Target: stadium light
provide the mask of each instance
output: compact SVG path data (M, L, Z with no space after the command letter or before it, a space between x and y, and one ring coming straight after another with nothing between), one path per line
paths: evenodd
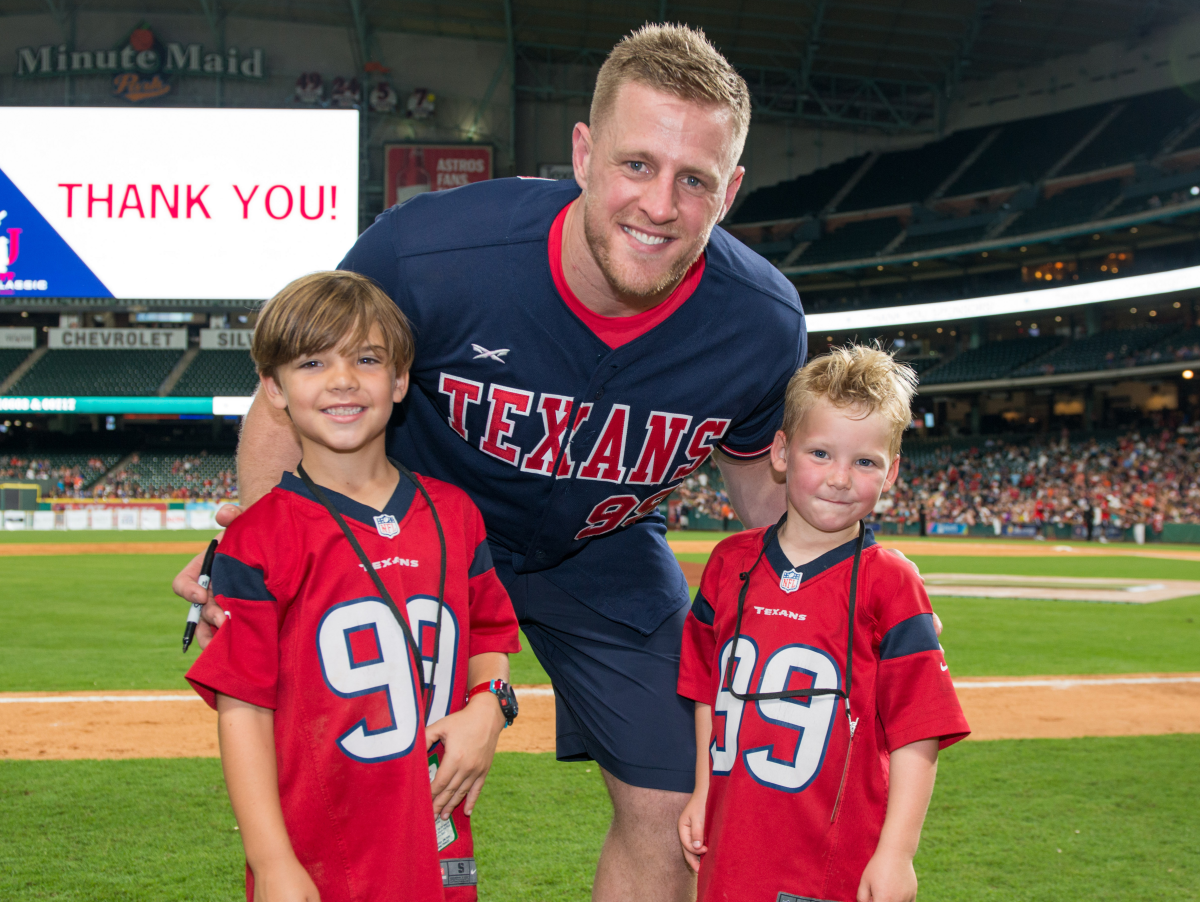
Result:
M809 314L806 322L811 332L846 331L850 330L871 331L905 325L962 320L988 316L1006 315L1140 298L1200 288L1200 265L1180 269L1091 283L950 301L838 312Z

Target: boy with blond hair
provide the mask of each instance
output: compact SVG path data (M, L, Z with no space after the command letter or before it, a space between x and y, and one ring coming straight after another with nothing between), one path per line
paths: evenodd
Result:
M685 627L678 693L696 702L696 788L678 823L684 856L699 875L699 900L910 902L918 886L912 863L934 783L938 751L970 732L953 689L920 577L910 562L878 545L864 522L898 474L901 435L910 422L916 375L876 348L852 346L834 350L797 371L787 387L783 424L772 445L771 466L786 477L787 512L775 526L741 533L718 544L705 571Z
M261 377L261 393L292 422L303 452L299 465L230 526L213 561L212 588L227 620L187 675L197 692L217 710L223 771L247 856L247 898L262 902L345 902L402 899L412 902L473 901L476 877L468 819L504 725L515 716L506 654L518 651L517 626L508 596L494 573L481 515L464 492L441 481L414 475L387 457L384 438L394 405L404 399L413 355L412 332L394 303L367 277L339 271L297 279L265 305L257 322L251 352Z

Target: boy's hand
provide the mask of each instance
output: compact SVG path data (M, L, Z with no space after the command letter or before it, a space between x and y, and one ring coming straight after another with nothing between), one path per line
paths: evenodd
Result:
M857 893L857 902L913 902L916 896L918 884L911 858L901 853L877 849L863 873Z
M465 799L464 813L470 817L493 759L499 735L505 724L505 719L495 694L487 692L474 696L464 709L440 719L427 729L427 749L440 739L445 749L431 788L435 813L447 820L455 808Z
M704 843L706 793L694 793L685 807L678 821L678 829L685 859L694 872L698 873L702 857L707 851L707 847Z
M291 856L290 860L281 860L256 868L252 868L254 876L254 902L319 902L319 893L311 878L297 859Z

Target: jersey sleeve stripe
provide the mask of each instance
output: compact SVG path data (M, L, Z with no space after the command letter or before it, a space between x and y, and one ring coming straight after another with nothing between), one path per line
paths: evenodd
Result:
M214 595L250 601L277 601L265 584L265 578L262 571L226 554L218 552L213 560L212 583Z
M722 453L734 458L747 460L760 457L768 453L773 445L770 444L758 450L754 451L745 452L732 449L720 442L718 446Z
M710 603L704 597L702 593L698 590L692 605L691 611L698 621L708 626L712 626L715 618L715 612Z
M922 613L901 621L888 630L880 643L880 659L887 660L902 657L926 651L940 650L940 645L933 625L932 614Z
M493 569L493 562L488 541L484 538L476 548L474 556L468 572L468 579L472 579Z

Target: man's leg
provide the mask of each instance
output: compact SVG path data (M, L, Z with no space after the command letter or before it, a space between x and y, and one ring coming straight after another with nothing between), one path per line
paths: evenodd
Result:
M636 787L622 782L607 771L602 770L615 812L601 854L593 887L592 902L692 902L696 889L694 876L683 858L677 831L677 821L689 797L686 793Z

